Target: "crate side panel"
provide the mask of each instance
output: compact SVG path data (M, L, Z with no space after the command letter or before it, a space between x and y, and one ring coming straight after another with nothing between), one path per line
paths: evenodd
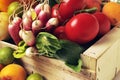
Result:
M22 63L25 68L29 73L36 72L40 73L42 75L46 78L48 79L46 80L89 80L89 78L85 75L80 72L75 72L70 68L65 65L64 62L60 61L62 60L53 59L41 56L42 57L35 56L31 58L26 56L24 56L24 57L20 59L20 63ZM17 46L14 45L3 41L0 41L0 48L5 47L11 47L15 49L17 49Z
M97 62L95 58L92 57L87 55L81 54L82 64L83 62L83 67L87 68L85 69L91 69L89 70L95 71L96 69L96 62Z
M83 67L84 65L87 69L94 70L92 71L96 72L96 68L97 60L98 59L102 56L103 56L106 51L118 40L120 39L120 34L119 36L120 32L120 28L114 27L116 28L114 28L99 40L94 44L87 49L82 55L81 57L83 62Z
M115 76L117 72L115 71L117 71L117 67L119 62L117 61L118 55L119 53L120 55L120 46L119 48L120 44L120 40L118 40L103 54L97 61L97 69L96 67L97 80L113 80L113 79Z
M3 41L0 41L0 48L5 47L10 47L14 49L17 49L17 46Z
M104 36L89 48L82 54L87 55L89 56L97 59L98 58L103 55L105 51L111 47L119 38L120 40L120 28L114 27L116 28L114 28L110 31Z
M48 79L46 80L89 80L87 76L86 76L81 73L75 72L65 65L62 61L54 59L52 59L44 57L41 57L37 58L39 57L34 57L33 59L28 57L24 57L21 59L25 68L26 68L28 72L38 72L42 75Z

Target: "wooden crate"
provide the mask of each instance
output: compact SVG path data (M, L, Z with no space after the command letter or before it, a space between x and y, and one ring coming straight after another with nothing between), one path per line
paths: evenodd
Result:
M120 67L120 62L119 64L120 58L120 28L118 27L116 27L114 28L99 40L94 44L87 49L84 53L80 55L82 59L84 68L82 70L80 73L75 72L70 68L65 65L62 61L45 57L42 56L38 57L35 56L31 58L24 56L21 60L23 64L23 65L29 73L34 72L38 72L42 75L48 80L120 80L119 76L117 76L118 71L119 73ZM9 46L16 49L17 47L14 45L1 41L0 42L0 47Z
M120 69L120 61L119 63L120 59L120 28L118 27L117 27L113 29L107 34L98 41L84 52L81 56L83 63L83 64L86 68L87 69L93 72L88 73L90 74L85 73L88 75L89 75L92 80L113 80L116 75Z

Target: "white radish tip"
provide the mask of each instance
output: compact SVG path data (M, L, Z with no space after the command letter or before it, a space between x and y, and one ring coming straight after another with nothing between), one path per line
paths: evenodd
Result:
M37 54L37 50L33 47L28 47L30 48L27 48L25 52L26 56L31 57L35 56L36 54L37 56L36 52Z

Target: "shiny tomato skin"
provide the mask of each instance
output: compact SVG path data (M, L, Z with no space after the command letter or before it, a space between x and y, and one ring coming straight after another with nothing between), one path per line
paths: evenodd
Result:
M104 35L108 32L110 31L111 27L110 21L106 15L105 15L101 12L97 12L93 14L97 19L99 24L99 31L98 36L100 37Z
M66 24L65 28L65 32L69 40L76 42L80 44L85 44L92 40L97 36L99 29L99 25L97 20L96 17L91 14L87 13L81 13L77 15L70 19Z
M96 7L97 8L97 12L100 12L101 8L102 0L86 0L86 8L91 8Z
M65 26L60 26L55 29L53 34L58 38L61 39L67 39L67 37L65 33Z
M61 16L64 21L72 17L73 16L75 11L78 10L82 9L85 5L84 6L85 0L63 0L63 3L62 1L59 8L59 12Z

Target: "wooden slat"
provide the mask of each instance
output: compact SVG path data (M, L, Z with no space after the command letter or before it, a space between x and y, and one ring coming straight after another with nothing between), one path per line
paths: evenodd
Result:
M65 65L64 62L63 62L59 60L48 58L44 57L40 56L42 57L35 57L31 58L27 57L23 57L22 60L24 67L30 72L39 72L39 73L47 78L47 80L89 80L86 76L81 73L75 72L70 68Z
M120 47L120 40L117 40L109 49L105 51L103 55L97 60L96 73L97 74L96 78L99 80L107 80L105 79L109 80L113 80L113 79L115 76L117 72L117 65L119 62L117 61L117 57L119 53L120 55L120 49L119 45ZM120 67L118 67L119 71L120 69ZM119 47L119 49L117 48Z
M74 71L70 68L65 65L64 62L63 62L60 60L49 58L41 56L40 57L36 56L35 56L31 58L26 56L20 59L22 60L20 60L23 64L23 65L25 68L29 73L33 72L37 72L44 76L47 80L89 80L89 78L85 75L81 73L83 72L78 73L80 72L76 72ZM9 47L13 47L11 48L17 49L17 46L13 45L12 44L1 41L0 42L0 48L8 46Z
M83 65L91 70L94 70L95 72L96 68L96 62L98 58L102 56L105 52L107 50L119 39L120 39L120 28L116 28L118 27L114 28L99 40L84 52L81 56L81 57L83 61Z
M113 80L114 76L117 74L120 69L120 62L119 64L120 58L120 28L114 27L116 28L114 28L104 36L98 41L85 51L81 56L83 62L83 66L84 66L88 69L94 71L96 75L94 79L92 80Z
M114 27L116 28L114 28L110 31L104 36L93 45L89 48L82 54L86 55L90 55L89 56L97 59L104 54L104 52L116 42L116 40L120 39L120 28Z

